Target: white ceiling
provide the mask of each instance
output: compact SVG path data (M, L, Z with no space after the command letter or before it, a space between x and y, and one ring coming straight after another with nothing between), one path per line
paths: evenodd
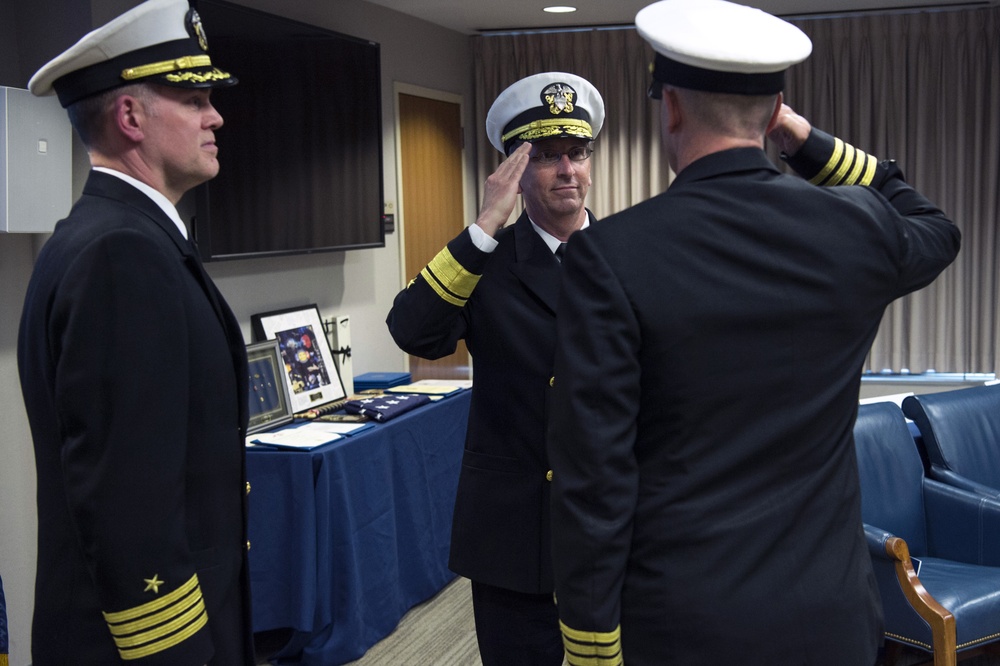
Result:
M497 31L519 29L538 29L609 25L629 25L633 23L635 14L652 0L368 0L368 1L462 33L473 34L483 31ZM1000 0L983 0L979 2L964 0L753 0L741 2L781 16L796 16L857 11L869 11L876 8L906 8L954 5L995 4ZM543 6L562 4L578 7L576 12L567 14L550 14L542 11Z

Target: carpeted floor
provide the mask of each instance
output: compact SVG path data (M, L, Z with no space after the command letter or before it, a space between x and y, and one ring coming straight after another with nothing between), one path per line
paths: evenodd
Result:
M344 666L438 666L446 664L450 666L481 666L476 640L471 598L471 587L468 579L459 577L431 599L409 611L392 634L374 646L360 659Z
M343 666L481 666L476 639L471 597L471 587L468 579L458 577L434 597L410 610L402 619L394 632L374 646L361 658ZM258 665L270 664L267 657L281 648L288 640L287 632L278 631L256 634Z

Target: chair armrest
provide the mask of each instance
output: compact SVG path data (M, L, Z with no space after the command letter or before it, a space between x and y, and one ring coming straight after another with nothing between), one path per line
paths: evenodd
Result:
M956 635L955 618L924 587L916 573L905 541L883 530L866 524L864 528L877 578L881 578L879 586L886 614L896 607L899 600L888 597L887 590L895 597L900 591L911 609L925 621L931 630L935 664L955 665ZM897 586L891 588L885 578L891 565Z
M890 538L895 538L891 533L876 527L866 524L863 525L870 556L875 560L881 560L890 562L894 562L895 558L887 548L886 543Z
M993 499L930 479L924 479L924 494L927 531L928 555L966 563L990 566L1000 566L1000 500Z
M988 497L992 499L1000 500L1000 489L984 485L956 473L956 472L931 464L929 472L929 476L933 479L954 487Z

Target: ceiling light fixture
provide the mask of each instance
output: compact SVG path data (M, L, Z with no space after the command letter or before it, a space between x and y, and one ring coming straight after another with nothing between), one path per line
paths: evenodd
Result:
M569 13L577 11L577 7L567 6L550 6L543 8L543 11L550 13Z

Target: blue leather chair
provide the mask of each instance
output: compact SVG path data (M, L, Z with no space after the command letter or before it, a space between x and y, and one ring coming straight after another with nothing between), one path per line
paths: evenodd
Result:
M990 499L926 478L921 458L900 408L891 402L860 405L854 432L862 496L862 517L883 605L886 639L932 653L935 666L954 666L961 652L967 653L1000 640L1000 501Z
M908 396L902 403L903 412L918 426L930 467L929 476L945 483L990 497L1000 499L1000 384L927 394Z

